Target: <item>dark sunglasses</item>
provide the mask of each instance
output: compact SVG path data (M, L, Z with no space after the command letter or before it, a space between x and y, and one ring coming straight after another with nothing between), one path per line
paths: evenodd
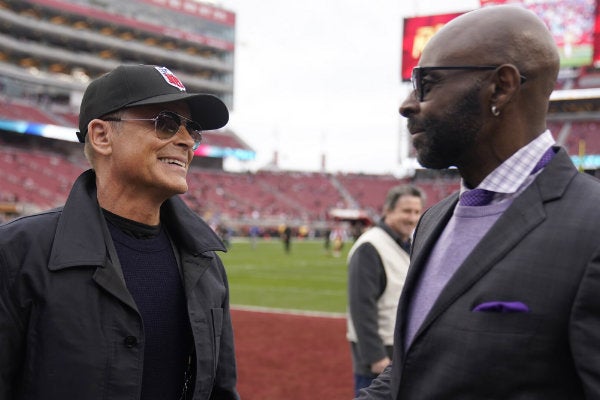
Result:
M423 79L430 71L441 70L470 70L474 71L489 70L494 70L500 67L500 65L476 66L467 65L469 66L442 66L420 67L414 67L412 71L411 80L416 98L421 102L424 100L424 85ZM522 85L528 79L524 76L520 75Z
M160 139L167 140L173 137L179 130L183 124L194 141L193 150L196 150L199 146L202 140L202 129L200 124L174 112L168 111L161 111L155 118L129 118L107 117L102 119L106 121L153 121L154 123L156 136Z

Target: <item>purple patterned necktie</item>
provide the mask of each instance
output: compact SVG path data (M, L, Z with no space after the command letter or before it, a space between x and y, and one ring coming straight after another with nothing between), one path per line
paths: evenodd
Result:
M488 205L492 200L495 192L484 189L473 189L462 194L459 202L461 206L481 206ZM553 157L556 154L551 146L543 155L534 168L530 174L534 174L546 166Z
M489 204L494 196L495 192L484 189L474 189L467 192L463 193L460 199L460 205L465 206L481 206Z

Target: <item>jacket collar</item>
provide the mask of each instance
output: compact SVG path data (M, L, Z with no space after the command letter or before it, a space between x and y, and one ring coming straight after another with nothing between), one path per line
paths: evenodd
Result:
M49 269L56 270L76 266L102 266L106 264L107 254L104 231L106 223L96 197L96 177L93 170L88 170L79 176L73 186L61 213L58 223L49 261ZM220 239L208 225L191 210L184 203L177 195L165 201L161 209L161 219L177 244L191 254L196 255L209 251L227 251Z

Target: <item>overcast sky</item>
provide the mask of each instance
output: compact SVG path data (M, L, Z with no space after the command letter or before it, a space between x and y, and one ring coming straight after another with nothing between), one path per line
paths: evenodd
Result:
M255 170L268 164L277 150L281 169L316 171L321 169L321 155L326 154L326 168L327 172L403 173L398 157L404 150L399 138L406 122L398 115L398 106L407 93L408 85L402 84L400 78L401 26L403 17L461 11L478 8L479 0L222 0L217 3L236 13L236 51L234 107L228 127L254 148L257 154L256 161L240 165L231 161L226 162L226 168Z

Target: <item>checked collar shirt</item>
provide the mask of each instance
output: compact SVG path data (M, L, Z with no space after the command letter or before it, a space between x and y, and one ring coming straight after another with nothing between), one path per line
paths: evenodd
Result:
M539 172L532 174L531 173L537 163L543 155L555 142L549 130L547 130L531 142L516 152L488 175L480 184L476 189L483 189L495 192L494 196L491 203L496 203L509 198L514 198L524 190L535 178ZM460 196L471 189L466 187L465 182L461 180Z

